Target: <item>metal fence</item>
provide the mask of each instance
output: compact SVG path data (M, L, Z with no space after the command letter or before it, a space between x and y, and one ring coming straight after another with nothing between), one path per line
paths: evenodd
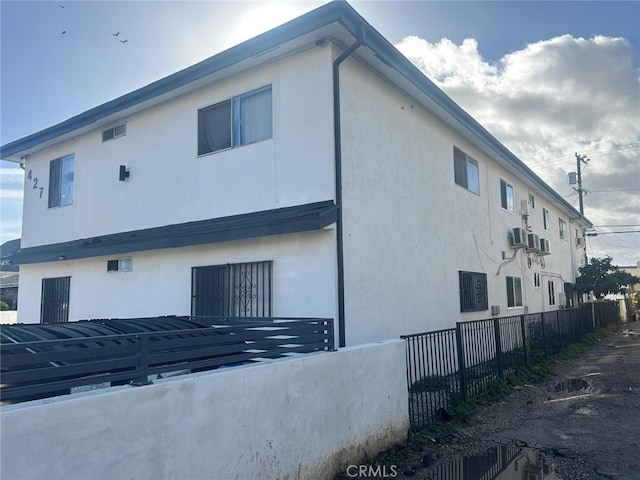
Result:
M22 341L8 328L28 330L31 325L11 325L0 331L0 353L2 372L0 390L0 400L6 404L69 393L79 388L88 389L98 385L107 386L123 384L143 385L151 383L159 375L178 372L186 373L307 353L334 349L333 319L212 318L206 320L212 326L205 328L193 328L178 330L161 330L124 334L82 336L79 332L74 338L63 338L52 340ZM113 327L117 323L106 321L87 321L74 323L85 332L91 327L95 330L99 325ZM51 331L51 327L37 324L32 327Z
M614 303L581 304L578 308L456 323L456 328L402 336L406 343L409 396L409 411L412 430L417 431L439 419L447 418L453 405L460 401L465 401L487 392L494 383L511 375L521 368L527 368L541 363L564 348L579 341L589 333L615 323L619 320L618 305Z

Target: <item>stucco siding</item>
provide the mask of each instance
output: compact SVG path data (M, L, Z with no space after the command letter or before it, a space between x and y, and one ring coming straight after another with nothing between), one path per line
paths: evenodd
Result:
M167 250L158 250L115 256L29 265L21 267L20 306L20 323L36 323L40 321L40 310L42 279L70 276L69 320L97 318L123 318L140 316L191 315L191 267L263 261L273 261L273 314L279 316L313 316L334 318L336 309L335 232L332 228L323 231L278 236ZM132 271L107 272L107 260L131 257Z
M126 122L127 132L125 136L102 142L101 128L31 155L25 168L44 190L41 194L28 180L25 185L23 247L61 242L111 233L270 209L332 199L334 194L330 49L316 48L266 65L247 74L238 75L104 127ZM272 85L273 111L273 138L207 155L197 156L198 110L267 85ZM56 208L47 208L49 161L67 154L75 154L74 196L73 205ZM125 165L131 176L124 182L118 180L119 165Z
M559 308L564 282L573 283L581 252L575 245L575 226L566 215L539 191L530 190L530 185L519 175L506 169L464 138L441 123L415 101L373 74L356 60L350 59L341 66L341 86L343 165L343 206L345 241L345 297L347 344L355 343L454 326L456 322L490 317L492 305L500 307L500 315L512 315ZM487 280L487 310L461 313L459 271L485 273ZM551 255L542 256L511 248L509 235L514 227L526 227L551 242ZM453 152L455 146L477 162L479 174L479 195L455 183ZM522 305L508 308L506 276L520 277L522 282ZM501 177L514 187L514 212L508 212L501 207L500 181ZM538 202L526 220L521 214L521 200L527 200L531 191ZM555 281L556 305L549 305L547 281ZM568 239L559 239L558 217L567 221ZM542 206L550 211L550 231L542 229ZM540 287L534 286L534 272L540 274Z

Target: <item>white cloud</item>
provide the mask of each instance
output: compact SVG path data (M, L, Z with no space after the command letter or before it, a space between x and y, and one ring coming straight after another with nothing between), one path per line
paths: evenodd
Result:
M4 200L15 199L23 199L23 194L24 172L21 168L0 167L0 199Z
M22 185L24 178L24 171L20 168L10 168L0 167L0 179L2 179L2 183L18 184Z
M23 197L23 190L11 190L3 189L1 190L0 191L0 199L22 199Z
M583 187L593 191L584 198L586 215L595 225L638 224L640 216L640 113L640 72L633 66L633 48L626 39L598 36L588 39L564 35L531 44L492 63L482 59L476 40L466 38L460 46L446 39L433 44L414 36L405 38L396 47L420 68L423 72L557 191L576 206L577 200L566 180L566 174L576 168L575 152L587 155L592 160L583 172ZM617 241L607 243L609 250L597 245L607 242L594 242L594 250L588 253L598 256L610 254L618 264L633 264L640 259L640 234L606 236Z

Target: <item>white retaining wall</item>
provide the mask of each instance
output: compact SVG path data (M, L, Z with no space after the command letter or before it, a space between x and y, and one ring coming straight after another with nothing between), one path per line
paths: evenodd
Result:
M253 479L331 479L338 472L406 438L409 425L404 342L399 339L260 364L238 367L156 381L153 385L138 387L126 386L2 407L0 411L1 431L1 477L8 479L90 479Z

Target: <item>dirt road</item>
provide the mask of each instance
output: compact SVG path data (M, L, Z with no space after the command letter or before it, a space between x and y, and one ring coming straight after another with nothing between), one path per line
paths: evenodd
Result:
M397 479L514 479L535 478L539 480L611 479L640 479L640 322L625 325L579 357L556 367L552 376L538 383L521 387L503 400L488 406L482 406L472 418L470 426L457 428L441 435L435 434L424 445L424 449L415 456L421 460L401 469ZM536 476L526 477L526 471L532 471Z

